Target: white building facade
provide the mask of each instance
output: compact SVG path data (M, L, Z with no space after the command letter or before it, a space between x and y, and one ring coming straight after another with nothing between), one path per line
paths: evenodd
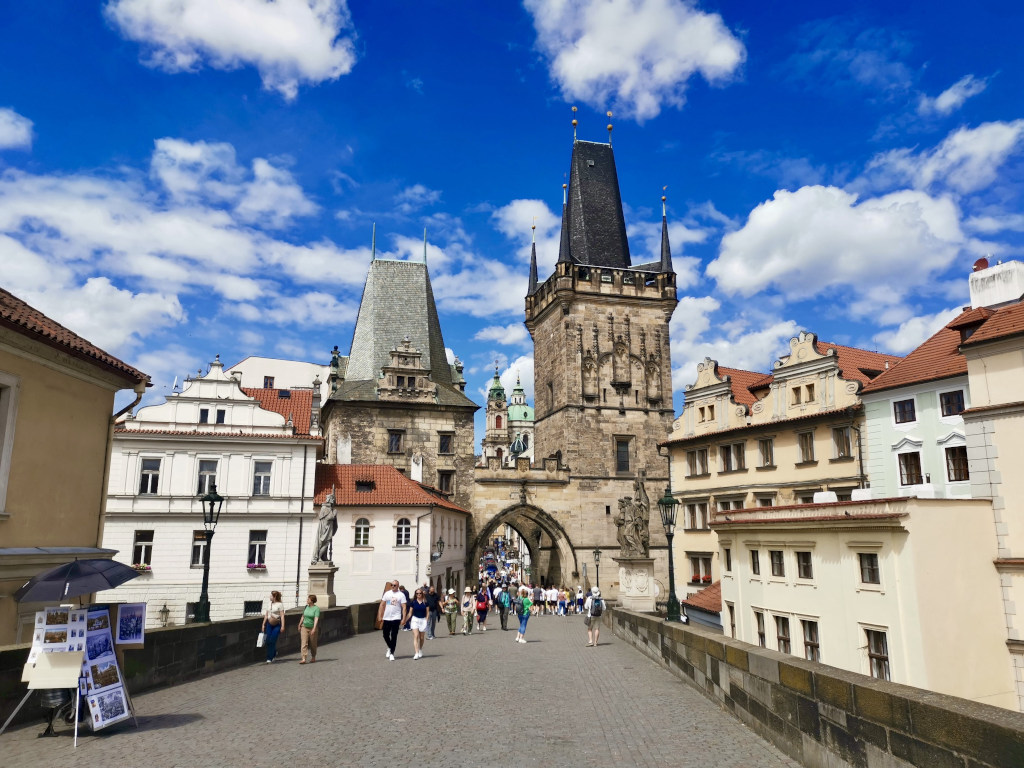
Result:
M308 563L312 556L316 528L313 501L316 462L323 445L318 424L318 400L311 387L291 389L241 388L239 374L227 375L218 359L205 376L187 380L182 392L171 395L164 404L143 408L115 428L102 546L119 549L122 562L129 562L141 572L139 577L116 589L101 593L97 599L148 603L147 625L188 623L200 595L206 546L210 546L209 594L212 621L260 613L271 589L280 591L287 606L304 604ZM219 521L208 545L199 498L214 487L224 499Z

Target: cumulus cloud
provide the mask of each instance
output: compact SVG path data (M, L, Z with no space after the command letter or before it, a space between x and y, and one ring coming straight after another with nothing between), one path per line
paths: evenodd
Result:
M351 71L356 59L354 44L355 35L345 0L150 0L111 0L105 7L106 16L125 38L144 44L144 63L171 73L197 71L205 65L224 71L247 65L256 66L265 89L277 91L288 100L294 99L301 84L334 80Z
M442 193L438 190L432 190L421 184L416 184L402 190L395 198L395 202L399 211L404 214L409 214L428 206L437 203L440 199Z
M668 224L670 242L673 253L673 268L677 276L677 288L683 290L696 285L700 278L700 258L682 256L686 245L706 242L709 234L709 230L688 227L678 221ZM657 221L632 223L626 228L631 248L631 260L634 265L659 261L661 257L662 221Z
M0 149L30 149L33 137L32 128L32 121L9 108L0 108Z
M855 194L834 187L812 186L792 192L780 191L753 210L742 228L723 237L719 255L705 270L725 292L748 296L771 287L789 300L808 299L836 286L850 286L861 298L871 296L873 305L897 304L905 293L925 284L951 264L966 242L959 223L959 207L948 197L932 197L921 191L907 190L859 201Z
M478 331L473 338L480 341L491 341L504 345L528 345L532 343L525 327L522 322L514 322L503 326L487 326Z
M919 98L918 111L921 115L936 115L945 116L960 108L968 99L983 92L987 86L987 80L975 77L969 74L964 77L934 98L923 95Z
M933 314L912 317L901 323L898 328L878 332L873 338L876 344L883 350L900 355L906 355L959 315L962 310L958 307L952 307Z
M560 236L561 213L556 214L541 199L516 199L492 212L492 220L496 228L509 239L517 243L516 258L520 263L528 264L532 249L532 239L536 237L538 266L541 281L553 269L557 260ZM535 230L530 228L536 226Z
M549 61L550 74L567 100L579 100L599 110L611 106L624 115L640 121L656 117L665 105L679 108L684 104L687 81L697 73L713 84L723 83L734 75L746 57L743 43L728 29L720 15L698 10L693 3L682 0L585 0L577 3L564 0L524 0L537 32L537 46Z

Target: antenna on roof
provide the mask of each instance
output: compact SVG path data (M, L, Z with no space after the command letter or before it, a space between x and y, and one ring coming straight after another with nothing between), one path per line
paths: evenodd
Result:
M607 127L609 138L609 147L612 143L612 134L613 126L610 121ZM613 117L613 112L609 111L606 113L609 120Z
M578 122L575 116L577 112L577 106L572 106L573 117L572 121L573 131L573 139L575 144L577 138L577 130Z
M427 262L427 230L428 229L424 228L423 243L423 263L426 264Z
M372 228L371 251L371 261L375 260L375 238L376 226L374 221Z

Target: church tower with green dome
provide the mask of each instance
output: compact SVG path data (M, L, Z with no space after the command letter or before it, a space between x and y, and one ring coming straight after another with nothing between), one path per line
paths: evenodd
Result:
M486 406L486 422L485 435L481 442L482 450L482 460L486 465L488 458L495 457L499 459L499 464L503 464L507 461L511 441L509 423L509 408L504 388L501 382L496 363L494 376L489 387Z
M533 438L534 412L532 407L527 404L526 395L517 372L517 380L510 397L508 408L508 417L509 431L512 437L510 448L510 456L533 460Z

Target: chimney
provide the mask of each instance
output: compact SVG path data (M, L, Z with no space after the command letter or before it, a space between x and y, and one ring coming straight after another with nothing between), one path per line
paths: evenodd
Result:
M974 265L974 270L969 277L969 287L972 308L986 307L997 308L1005 305L1019 302L1024 294L1024 263L1018 261L998 262L990 267L988 259L977 259Z

